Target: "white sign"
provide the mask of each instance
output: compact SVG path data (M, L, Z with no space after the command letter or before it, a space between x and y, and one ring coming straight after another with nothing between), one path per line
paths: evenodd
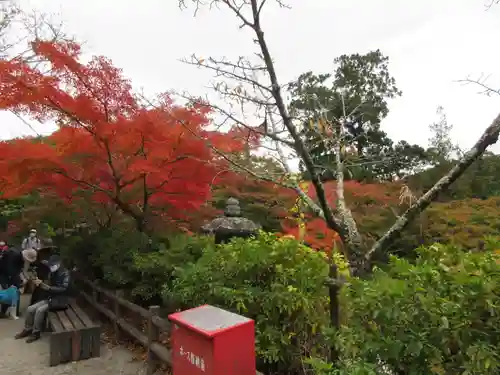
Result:
M205 372L205 363L203 358L199 356L194 354L193 352L185 351L183 347L181 345L179 352L180 356L186 358L191 364L195 366L202 371Z

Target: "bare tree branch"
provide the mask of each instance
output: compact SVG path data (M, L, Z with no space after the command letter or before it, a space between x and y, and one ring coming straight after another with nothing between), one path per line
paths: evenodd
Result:
M500 95L500 89L495 89L490 86L489 86L487 82L490 77L490 75L485 75L481 74L478 79L473 79L469 77L466 77L468 78L462 80L458 80L457 82L462 83L468 85L472 84L478 86L480 89L479 93L488 96L496 95Z
M32 67L40 70L40 66L46 63L44 59L38 56L34 53L30 42L41 40L56 42L72 40L64 31L63 22L57 22L48 14L34 12L26 12L20 8L15 0L2 0L0 3L0 58L5 58L20 59L27 63ZM32 124L31 124L19 114L11 111L19 120L38 136L41 136Z
M500 0L488 0L488 1L485 5L486 10L488 10L494 5L498 4L500 1Z
M292 151L298 156L309 175L316 192L317 203L310 199L293 178L289 178L285 184L280 180L267 176L257 175L244 166L239 166L228 156L212 147L220 156L239 169L248 173L253 177L276 183L294 189L303 201L318 216L325 220L329 228L335 230L340 236L348 249L349 261L355 273L367 271L367 266L375 253L386 249L409 223L436 198L437 194L456 180L487 147L497 141L500 128L500 118L495 120L471 150L463 156L459 163L428 192L421 197L402 215L382 238L370 249L366 249L351 212L345 201L343 184L345 168L349 165L349 152L346 134L342 133L342 128L356 120L363 127L362 104L348 114L345 109L342 118L326 118L330 108L315 104L310 111L303 111L304 118L300 118L298 111L291 112L284 95L286 85L282 86L279 81L274 62L262 27L261 16L265 6L270 0L189 0L196 7L195 14L202 5L213 7L227 7L241 23L241 27L253 31L254 42L259 48L256 64L242 58L235 62L230 62L224 59L192 60L187 63L212 70L219 77L237 83L231 88L227 82L216 83L213 87L226 102L237 103L241 116L234 113L234 106L230 105L230 111L212 103L212 108L224 116L223 124L232 123L256 132L275 145L275 149L283 166L287 169L287 162L283 147ZM320 178L323 171L315 165L310 150L311 145L306 145L301 133L304 129L304 119L317 119L322 128L311 129L325 146L333 150L336 158L335 167L337 204L335 209L328 204L325 188ZM250 108L255 111L254 117L265 120L262 127L249 126L245 114ZM353 164L376 163L377 161L363 159L363 155L358 155ZM179 0L180 7L185 7L188 0ZM285 7L281 0L273 0L279 5ZM387 154L386 162L390 162L391 156ZM293 176L288 167L288 175Z
M265 90L270 90L275 102L274 104L282 120L283 124L288 131L293 143L293 148L302 159L307 169L310 173L312 182L315 188L321 212L317 212L320 216L324 218L329 227L342 234L346 234L346 227L342 225L341 221L334 217L333 211L329 205L323 185L315 168L313 160L293 122L293 118L288 111L277 75L274 62L271 55L261 24L261 14L265 2L254 0L212 0L209 5L223 5L230 9L242 23L242 27L246 27L252 30L255 36L255 42L259 47L269 81L269 89L264 85ZM205 4L199 0L191 0L197 6ZM285 6L283 2L277 0L278 5ZM180 4L185 6L185 2L181 0Z
M374 253L383 250L390 245L393 241L410 222L436 199L439 193L447 188L462 175L467 168L480 156L482 155L489 146L497 142L500 132L500 113L485 131L476 143L448 173L444 176L428 191L417 200L404 214L399 217L393 225L374 245L366 254L365 258L369 262Z

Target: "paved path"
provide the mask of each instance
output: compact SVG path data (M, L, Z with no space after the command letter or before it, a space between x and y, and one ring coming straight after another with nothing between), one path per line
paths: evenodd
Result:
M52 367L48 367L49 355L49 347L48 336L35 343L26 344L24 340L16 340L13 338L16 333L22 329L23 321L22 317L16 321L9 319L0 319L0 375L70 375L74 374L83 375L141 375L145 373L142 363L133 362L130 353L125 349L120 347L110 348L104 344L101 353L101 357ZM22 296L22 312L27 305L30 296Z

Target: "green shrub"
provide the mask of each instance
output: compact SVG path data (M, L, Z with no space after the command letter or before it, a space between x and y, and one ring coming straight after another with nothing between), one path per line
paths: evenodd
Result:
M136 285L141 280L135 268L134 257L137 254L145 250L149 241L145 234L134 231L126 231L114 230L97 238L94 244L95 247L92 252L91 260L94 266L99 268L102 272L104 281L109 288L118 289L128 289Z
M135 253L133 257L133 267L136 272L140 274L140 280L134 287L132 291L133 295L148 299L156 296L160 294L163 287L171 288L174 270L179 267L187 267L195 262L201 257L203 253L214 246L213 238L208 236L191 236L182 234L169 238L167 246L163 245L158 251L147 253ZM172 307L172 303L168 303L169 307Z
M64 260L65 264L70 267L74 266L78 266L81 268L87 266L87 264L83 265L84 261L88 255L85 250L89 248L82 245L83 241L82 236L73 236L65 237L61 236L57 242L61 256Z
M123 289L129 292L131 297L138 297L139 301L148 301L160 295L163 286L171 284L173 270L179 266L183 267L197 260L205 249L213 245L213 238L205 236L190 236L182 234L166 238L153 238L150 245L149 239L145 234L134 231L116 229L112 231L100 232L83 236L73 236L66 239L64 244L61 248L61 253L64 259L84 270L93 272L93 277L101 278L107 288Z
M327 324L327 312L328 300L325 280L328 275L328 267L324 255L300 244L294 240L263 233L256 239L235 239L230 243L209 248L196 263L177 269L173 283L171 288L165 287L164 296L167 300L176 300L185 307L192 307L208 303L243 315L255 320L256 328L256 344L257 356L268 366L278 371L283 370L291 371L301 367L301 358L315 353L319 354L323 346L321 333Z
M485 252L467 253L458 248L436 244L426 248L418 248L419 255L414 265L405 260L393 257L386 270L376 269L371 280L353 280L351 284L344 288L344 296L347 302L348 325L342 327L337 337L344 361L340 370L332 370L333 366L317 361L313 361L318 374L381 375L380 364L384 363L397 374L415 375L448 374L475 375L491 375L500 373L500 298L499 294L500 276L500 259L492 250L499 248L500 243L490 242Z
M144 251L147 247L148 241L148 237L142 233L117 228L113 230L103 230L92 233L80 233L64 238L63 242L60 244L61 254L66 263L75 265L89 276L103 280L107 288L127 288L134 285L139 279L135 268L134 259L135 255Z

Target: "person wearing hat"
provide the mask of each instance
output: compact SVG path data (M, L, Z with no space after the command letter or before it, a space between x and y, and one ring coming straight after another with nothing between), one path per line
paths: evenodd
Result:
M11 286L15 286L19 289L26 281L22 272L25 262L29 264L34 263L37 258L37 254L36 250L30 249L24 250L21 252L17 249L13 247L9 247L8 249L3 251L3 255L0 264L1 280L2 288L6 289ZM2 305L0 311L1 315L4 316L8 308L6 305ZM17 306L17 314L19 317L19 303Z
M40 239L38 238L36 229L31 229L28 236L22 242L21 249L23 250L27 250L32 249L38 251L41 249L42 245ZM24 266L23 271L24 275L29 273L30 263L26 262Z
M57 255L52 255L46 263L50 270L48 284L43 283L42 280L36 279L34 281L35 285L45 291L45 298L34 304L28 307L26 312L25 325L23 330L15 336L16 339L27 338L26 342L30 343L40 339L46 316L48 311L56 311L66 309L69 303L68 291L70 282L70 275L68 270L62 266L60 259Z
M22 250L21 255L22 253L23 263L24 263L20 272L20 276L22 281L22 286L25 286L28 281L28 278L31 279L28 272L29 268L37 261L38 253L38 251L32 248L28 249Z
M36 229L31 229L29 233L29 236L24 239L21 246L23 251L24 250L29 249L40 250L42 246L41 243L40 239L38 238Z

